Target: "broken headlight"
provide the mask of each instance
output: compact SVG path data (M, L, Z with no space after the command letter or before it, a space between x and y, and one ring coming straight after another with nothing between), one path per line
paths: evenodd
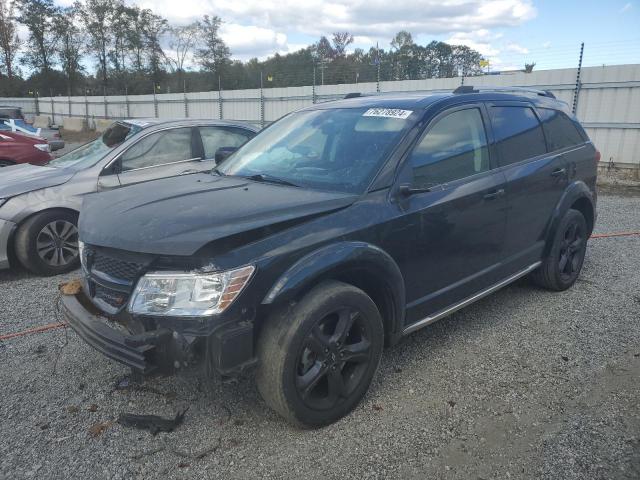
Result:
M238 269L216 273L204 273L154 272L146 274L139 280L129 303L129 312L136 314L156 315L165 316L201 316L218 314L224 311L235 299L245 287L254 271L254 266L247 266Z

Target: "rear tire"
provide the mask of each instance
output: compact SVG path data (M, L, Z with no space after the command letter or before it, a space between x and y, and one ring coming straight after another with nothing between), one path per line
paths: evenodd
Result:
M375 303L361 290L351 285L331 280L314 288L292 307L277 312L268 319L259 337L257 350L259 363L256 378L257 386L266 403L289 422L299 427L314 428L331 424L351 412L363 398L379 365L384 343L384 332L382 320Z
M562 219L555 234L549 254L543 261L541 266L532 273L531 277L534 283L543 288L555 291L562 291L571 287L579 276L584 260L588 235L586 221L582 213L570 208Z
M25 221L17 230L14 241L16 257L23 266L32 272L41 275L49 276L61 274L74 270L79 266L77 222L78 218L77 214L64 210L50 210L35 215Z

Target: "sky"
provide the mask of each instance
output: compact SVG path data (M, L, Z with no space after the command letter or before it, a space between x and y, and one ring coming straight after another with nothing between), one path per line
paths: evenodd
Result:
M245 60L254 57L263 59L277 52L283 54L294 51L315 42L322 35L330 36L333 31L350 31L356 38L350 48L368 49L377 44L387 50L394 34L402 29L411 32L416 43L423 44L436 40L473 47L490 60L491 70L521 69L525 63L536 62L536 69L572 67L577 65L581 41L585 43L584 65L640 63L640 0L393 0L124 0L129 4L151 9L169 20L173 24L186 24L207 14L220 16L224 22L220 33L231 49L234 58ZM74 0L54 0L61 6L69 6Z

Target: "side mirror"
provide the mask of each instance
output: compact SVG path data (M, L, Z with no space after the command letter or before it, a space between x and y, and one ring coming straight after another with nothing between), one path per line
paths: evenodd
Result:
M216 164L219 164L237 150L237 147L219 147L215 153L215 157L214 158Z

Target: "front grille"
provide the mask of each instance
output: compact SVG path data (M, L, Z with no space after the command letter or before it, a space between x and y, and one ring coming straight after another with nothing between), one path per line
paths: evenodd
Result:
M95 252L92 264L92 270L98 271L116 279L132 282L137 278L143 265L136 263L115 259Z
M95 283L93 290L94 290L94 297L101 300L112 307L118 309L125 305L128 299L128 294L107 288Z
M83 265L85 269L90 296L97 306L109 314L116 314L125 307L137 280L144 272L151 260L148 256L140 255L138 260L135 254L127 252L109 251L108 255L99 247L85 245ZM127 260L117 258L121 255Z

